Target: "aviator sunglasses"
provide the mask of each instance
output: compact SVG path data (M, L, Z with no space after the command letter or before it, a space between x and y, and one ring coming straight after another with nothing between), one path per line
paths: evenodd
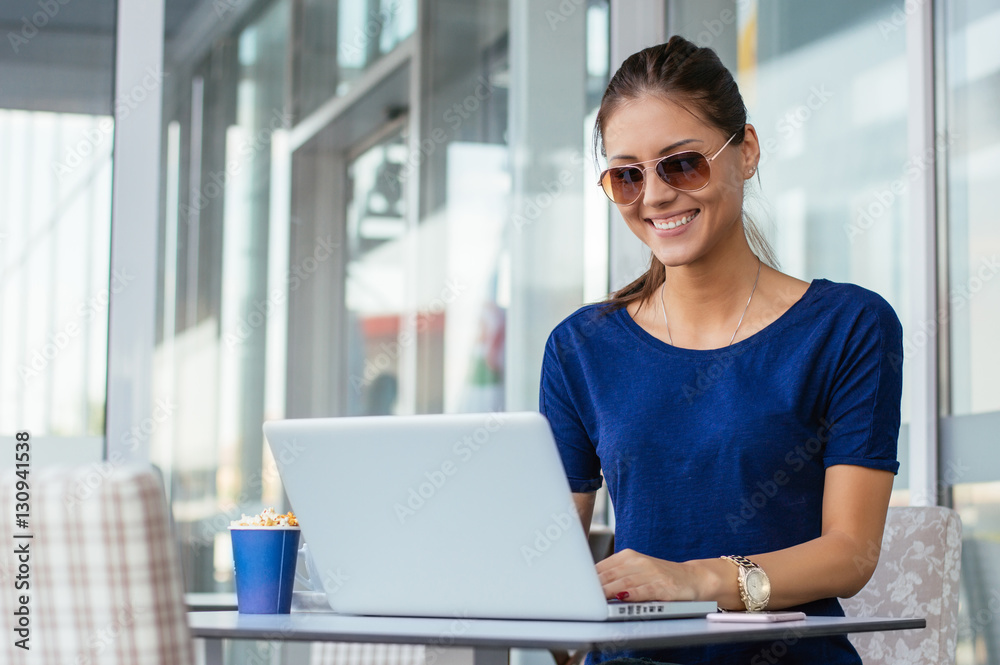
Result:
M736 136L738 132L732 135L721 148L709 158L697 151L685 151L672 154L664 157L606 169L601 174L599 183L607 197L614 203L620 205L628 205L637 201L643 192L645 181L645 171L650 168L654 169L657 175L664 183L677 190L688 192L698 191L706 187L710 179L711 169L710 164ZM642 167L642 165L654 162L653 166Z

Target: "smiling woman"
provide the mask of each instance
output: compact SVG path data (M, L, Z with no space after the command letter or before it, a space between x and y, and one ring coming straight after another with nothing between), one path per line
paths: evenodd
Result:
M769 249L745 220L743 184L756 172L761 147L734 80L713 51L676 37L629 57L610 82L598 113L595 139L609 163L599 182L628 226L653 254L649 271L602 303L582 308L558 325L549 338L542 369L540 410L550 420L583 524L589 525L596 491L606 478L616 514L616 553L597 566L607 597L622 600L713 600L727 610L795 609L814 615L843 616L837 597L851 597L871 576L852 563L880 541L894 473L900 416L901 327L894 311L879 295L856 286L818 279L808 283L776 271ZM590 663L639 657L679 663L746 664L760 651L749 644L670 650L589 654ZM791 645L782 663L861 663L845 636Z

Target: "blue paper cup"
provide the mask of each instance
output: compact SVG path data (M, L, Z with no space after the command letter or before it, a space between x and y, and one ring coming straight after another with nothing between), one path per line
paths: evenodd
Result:
M290 612L300 531L299 527L230 527L235 568L238 609L239 613L258 614L284 614Z

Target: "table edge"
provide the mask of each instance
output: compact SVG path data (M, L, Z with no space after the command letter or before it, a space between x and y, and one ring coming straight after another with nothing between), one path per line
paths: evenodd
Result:
M231 627L197 626L198 619L211 614L239 614L235 612L188 612L188 624L192 637L198 639L235 639L246 640L343 642L423 645L438 650L457 648L582 649L588 651L665 648L743 642L785 641L887 630L896 631L926 628L926 618L864 617L848 617L859 622L845 631L842 623L823 623L823 619L845 617L810 617L803 621L768 624L713 624L704 619L671 619L662 621L704 621L710 628L702 633L673 635L628 636L611 639L546 639L527 637L517 639L461 634L448 635L444 640L439 632L429 638L400 634L382 634L345 631L343 636L332 636L329 631L298 628L293 631L242 628L238 631ZM578 624L608 626L603 622L556 622ZM517 623L507 619L504 623ZM469 620L487 622L494 620Z

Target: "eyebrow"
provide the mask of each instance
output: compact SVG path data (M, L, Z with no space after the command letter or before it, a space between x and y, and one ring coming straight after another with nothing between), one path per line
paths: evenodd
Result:
M664 156L668 154L676 148L694 142L702 142L701 140L693 138L688 138L674 143L662 149L659 154ZM633 160L637 158L632 155L620 155L615 155L608 158L608 162L620 159Z

